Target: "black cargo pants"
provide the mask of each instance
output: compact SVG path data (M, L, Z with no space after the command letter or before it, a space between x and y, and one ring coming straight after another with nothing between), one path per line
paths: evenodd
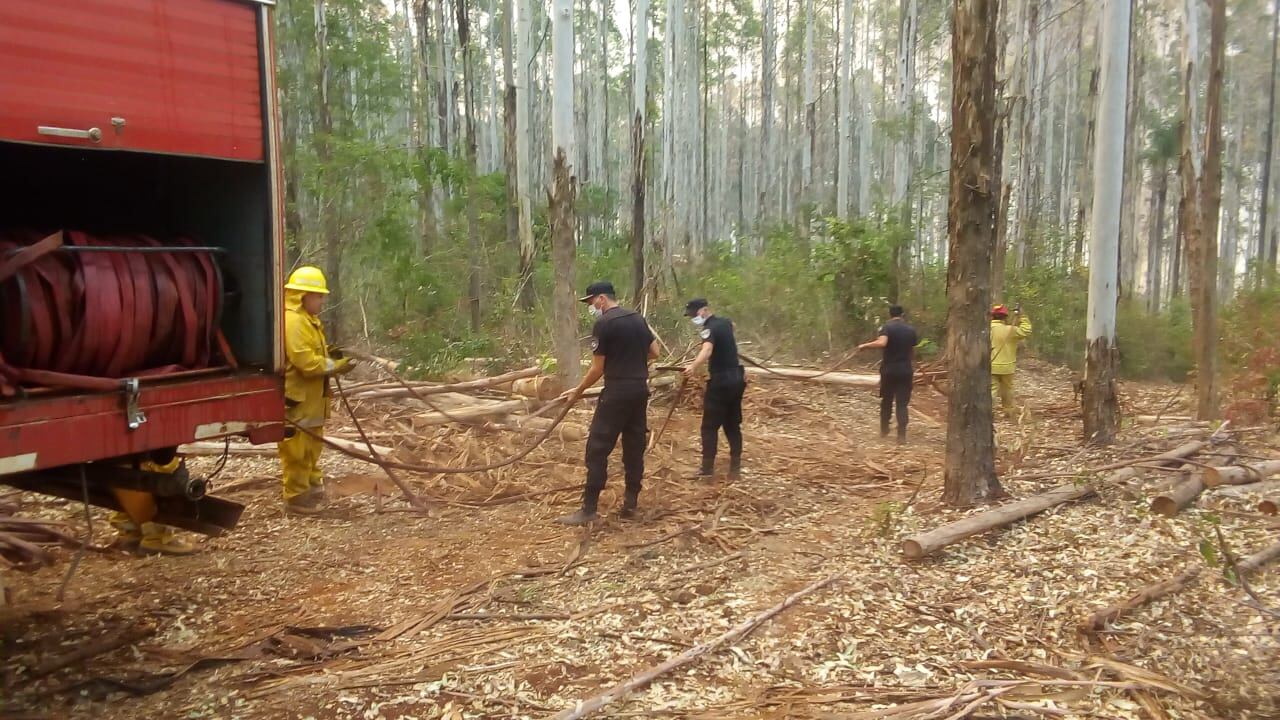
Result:
M908 422L908 409L913 387L913 373L910 368L904 369L892 368L888 370L882 369L880 377L880 396L881 400L880 417L880 429L882 435L888 435L892 414L896 405L898 433L904 435Z
M626 492L638 495L641 490L644 471L644 458L647 442L647 407L649 392L646 380L608 382L602 393L590 426L586 447L585 463L587 470L586 486L584 494L584 509L595 511L599 496L606 484L609 457L621 435Z
M723 428L732 456L737 457L742 454L742 404L745 388L745 376L742 367L711 373L705 393L701 428L702 456L704 465L713 462L717 454L718 432Z

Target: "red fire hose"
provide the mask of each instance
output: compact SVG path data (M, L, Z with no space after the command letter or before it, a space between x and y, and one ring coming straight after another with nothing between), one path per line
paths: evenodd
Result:
M96 390L118 390L120 378L146 376L207 367L218 357L232 363L230 353L218 329L223 298L222 278L210 248L198 248L183 240L165 244L144 235L91 236L79 231L61 231L48 235L27 231L0 232L0 391L10 395L18 385L38 385Z

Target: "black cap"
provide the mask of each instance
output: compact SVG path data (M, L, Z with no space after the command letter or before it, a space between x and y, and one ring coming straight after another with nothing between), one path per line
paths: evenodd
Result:
M704 298L696 298L691 300L686 304L685 313L684 313L686 317L692 317L700 310L708 306L708 301Z
M607 295L616 297L616 292L611 282L605 281L602 281L593 283L587 287L584 295L579 298L580 302L588 302L597 295Z

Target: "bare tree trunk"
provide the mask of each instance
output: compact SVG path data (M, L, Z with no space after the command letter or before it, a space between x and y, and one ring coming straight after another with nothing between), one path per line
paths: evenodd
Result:
M633 271L633 296L636 307L640 307L645 291L645 210L646 198L645 151L647 84L648 6L648 0L634 0L634 13L632 23L633 43L632 78L633 83L632 114L632 202L631 247Z
M1092 203L1092 190L1088 163L1081 162L1078 169L1077 210L1073 270L1081 268L1083 264L1083 251L1085 232L1086 210ZM1095 112L1099 78L1099 69L1095 68L1090 73L1089 94L1086 104L1087 119L1084 144L1082 151L1086 158L1092 155L1096 139L1096 121Z
M804 119L806 138L802 148L801 207L802 236L807 237L809 233L809 224L811 208L814 202L813 183L814 178L813 157L817 147L816 112L817 94L814 40L816 20L813 0L804 0L804 19L805 25L804 50L803 87Z
M1086 359L1083 389L1084 435L1086 441L1099 444L1111 444L1119 427L1119 407L1116 389L1116 310L1124 167L1130 19L1130 0L1103 0L1101 39L1101 83L1098 107L1098 128L1094 159L1093 219L1091 228Z
M470 310L470 324L472 332L479 332L481 324L480 284L481 243L478 216L478 203L476 178L478 173L474 99L475 94L469 14L466 0L455 0L455 20L462 57L464 82L463 86L466 142L465 153L467 165L467 220L469 269L468 282L468 303Z
M333 164L333 125L331 109L331 77L328 54L328 29L326 0L315 0L315 25L317 64L315 79L320 93L317 106L316 155L320 166L321 188L321 222L323 229L325 256L325 274L330 292L327 303L330 309L329 334L335 343L344 338L343 314L344 289L342 279L342 247L339 217L342 191L338 190L342 183Z
M840 88L839 107L837 119L838 155L836 178L837 185L835 215L840 218L849 217L852 161L852 131L853 99L852 71L854 46L853 39L856 29L853 17L853 0L843 0L840 71Z
M763 236L763 222L768 216L767 209L773 206L770 201L774 178L773 159L774 155L773 144L774 107L773 96L776 63L775 34L776 17L775 12L775 0L763 0L761 78L761 129L760 160L757 177L758 196L757 201L756 231Z
M948 213L949 233L947 355L950 365L951 392L949 401L943 500L951 505L967 505L996 498L1002 492L995 472L990 371L990 328L988 314L994 224L998 189L991 185L996 113L995 82L999 0L954 0L953 9L950 191Z
M1199 184L1201 214L1198 253L1200 281L1199 305L1195 313L1196 324L1197 388L1197 417L1203 421L1218 418L1217 352L1219 344L1217 325L1218 232L1222 195L1222 98L1225 60L1226 0L1210 0L1210 51L1205 120L1206 128L1203 174Z
M1280 50L1280 0L1275 0L1272 16L1273 27L1271 67L1269 77L1269 93L1266 131L1264 137L1264 155L1258 205L1259 219L1256 260L1258 266L1257 273L1257 286L1261 287L1263 277L1277 270L1277 248L1274 234L1268 244L1268 205L1270 197L1272 155L1274 146L1274 138L1278 50Z
M552 7L552 63L553 67L552 116L553 155L552 186L549 195L549 213L551 226L552 256L555 277L553 303L554 343L559 375L566 386L574 384L581 374L581 355L577 340L578 313L574 289L577 179L570 165L576 143L573 108L574 94L574 45L573 0L554 0Z
M533 58L530 44L532 21L532 0L518 0L519 5L516 19L516 54L519 60L515 98L516 146L515 153L519 246L519 305L526 310L533 310L535 299L533 276L535 249L532 229L530 177L531 163L530 142L531 138L530 103L533 72L532 68Z
M516 114L517 92L514 73L513 42L512 41L514 20L512 0L503 0L503 9L501 35L504 85L503 102L504 146L507 206L506 211L506 224L508 241L512 247L520 248L519 225L519 209L520 203L517 177L521 168L517 151L517 131Z

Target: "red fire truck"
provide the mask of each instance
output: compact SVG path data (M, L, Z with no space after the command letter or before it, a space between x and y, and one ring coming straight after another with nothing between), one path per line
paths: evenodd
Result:
M0 483L129 511L130 515L213 535L235 526L242 507L204 494L205 483L185 472L154 473L183 443L242 435L257 443L283 437L282 326L282 201L270 0L3 0L0 4Z

